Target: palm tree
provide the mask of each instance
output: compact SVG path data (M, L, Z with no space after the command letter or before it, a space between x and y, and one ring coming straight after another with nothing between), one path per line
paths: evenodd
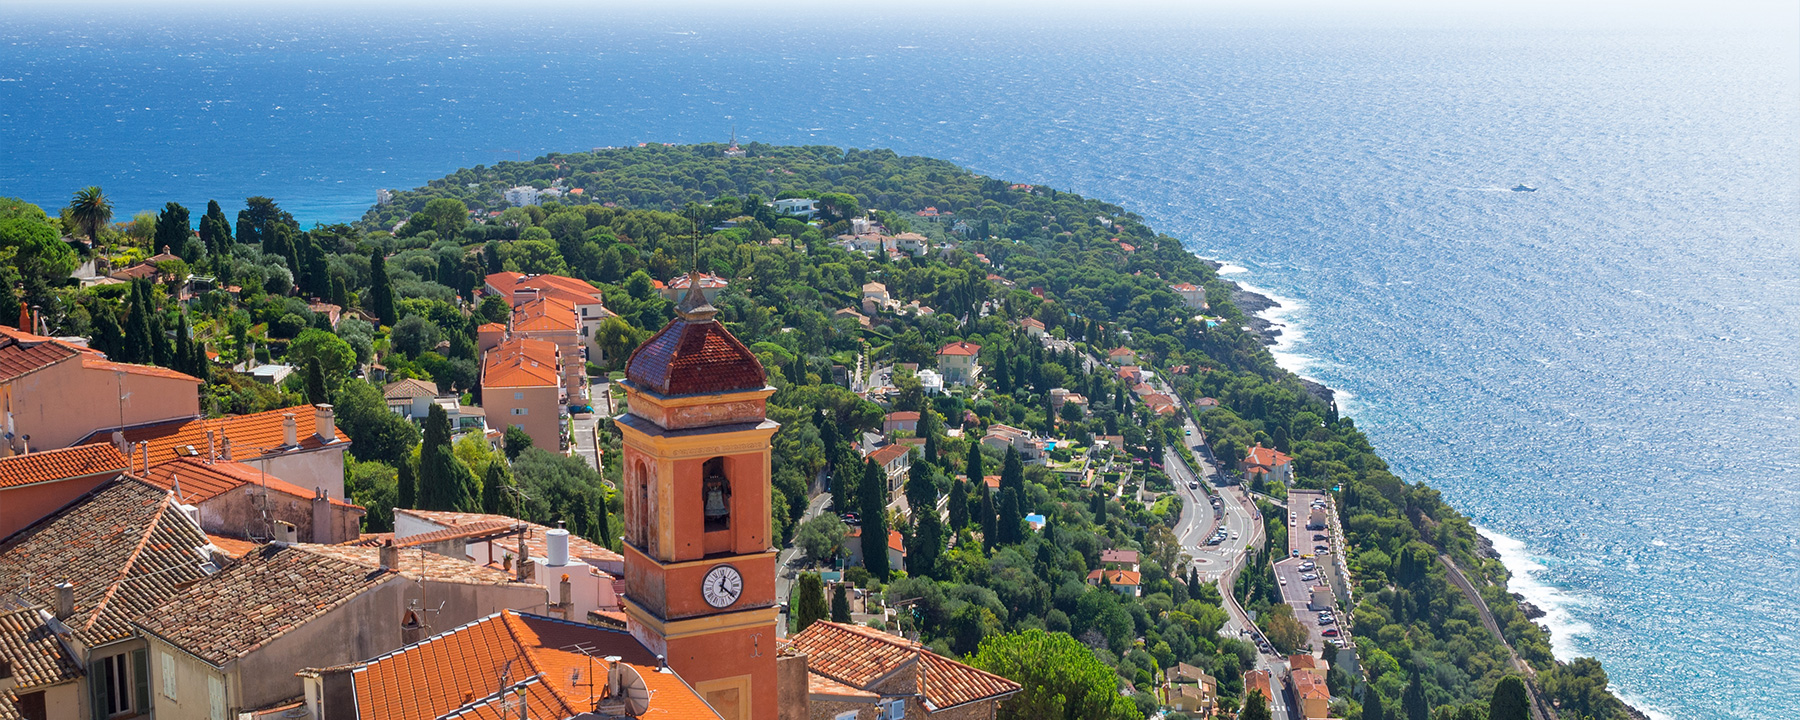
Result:
M98 243L98 229L111 220L113 207L110 199L105 196L99 186L91 186L75 192L70 207L71 217L86 231L90 241Z

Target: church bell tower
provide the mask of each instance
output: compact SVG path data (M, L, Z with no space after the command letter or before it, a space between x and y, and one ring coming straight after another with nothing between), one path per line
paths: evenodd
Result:
M771 438L779 425L765 417L765 400L774 393L756 356L718 322L697 276L690 276L688 290L673 320L629 356L624 382L630 410L614 419L623 436L624 566L628 630L660 655L726 720L773 720L776 716L776 550L770 541Z

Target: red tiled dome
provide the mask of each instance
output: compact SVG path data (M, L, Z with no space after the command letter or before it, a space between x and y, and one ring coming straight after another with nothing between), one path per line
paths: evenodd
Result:
M678 316L631 354L626 364L626 378L638 386L665 395L685 395L761 389L766 386L766 373L760 362L748 348L713 318L716 310L699 298L700 293L691 289L678 311Z

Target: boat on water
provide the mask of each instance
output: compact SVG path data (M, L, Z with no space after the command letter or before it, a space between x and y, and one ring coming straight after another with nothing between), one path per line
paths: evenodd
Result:
M1534 192L1538 189L1522 184L1520 184L1511 189L1514 192Z

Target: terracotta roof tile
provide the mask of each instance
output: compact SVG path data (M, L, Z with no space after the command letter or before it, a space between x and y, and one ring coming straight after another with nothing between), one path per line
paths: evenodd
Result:
M0 327L0 382L9 382L23 376L80 354L80 350L71 345L48 337L35 335L10 328Z
M19 689L27 690L41 686L57 684L79 678L82 674L81 668L44 621L40 606L35 605L0 613L0 657L11 662L13 677Z
M211 544L225 554L234 559L241 559L260 546L257 542L208 534L207 537Z
M252 414L220 418L171 421L122 430L125 440L132 443L146 442L150 444L149 462L153 466L184 455L177 450L192 446L199 452L207 452L207 431L214 431L217 451L223 454L224 439L231 440L234 459L243 460L282 452L284 416L290 413L295 416L298 450L317 449L326 445L314 435L316 412L313 406L302 405ZM89 441L109 439L111 430L99 430L89 436ZM348 437L333 426L334 444L348 444Z
M1097 569L1090 572L1087 577L1091 581L1099 582L1104 571L1107 584L1114 585L1136 586L1141 584L1141 573L1125 570L1103 570Z
M413 535L395 541L395 545L402 548L415 547L449 540L481 537L505 533L519 527L522 523L502 521L489 521L463 525L430 532Z
M169 598L139 619L138 626L217 667L246 654L350 600L365 591L396 578L395 574L376 570L294 546L271 544L255 549L242 560L180 594Z
M199 378L158 366L111 362L100 356L90 353L83 353L81 359L84 368L118 372L176 380L182 380L200 384L205 382Z
M918 690L931 710L938 711L975 701L998 699L1019 691L1021 686L1010 680L937 655L916 643L865 627L819 620L793 638L794 647L808 655L808 670L852 687L865 688L909 662L918 661Z
M0 488L12 487L79 477L125 471L129 465L126 459L111 443L94 443L61 449L0 458Z
M817 696L845 697L871 699L876 699L880 697L879 693L853 687L837 681L816 672L808 672L808 693Z
M550 527L522 521L502 515L445 511L430 511L399 508L394 511L398 514L411 515L441 526L456 527L472 524L502 521L527 525L530 533L526 536L528 552L537 557L548 557L546 534ZM609 564L622 563L623 559L621 555L581 537L571 534L569 538L571 555L591 564L602 563Z
M433 383L413 378L407 378L390 383L383 388L384 400L424 398L433 399L439 396L437 386Z
M1138 551L1132 550L1103 550L1100 555L1101 562L1106 563L1116 562L1119 563L1138 563L1140 556Z
M536 290L539 297L553 297L579 304L588 304L601 301L601 291L585 281L557 275L526 275L509 271L487 275L485 284L500 292L511 303L519 303L518 290Z
M876 449L867 457L878 465L883 466L898 459L905 457L911 449L905 445L892 444Z
M1259 444L1246 451L1245 465L1269 469L1286 465L1291 461L1291 457L1272 448L1265 448Z
M941 347L937 353L940 356L950 355L961 356L973 356L978 355L981 346L963 341L960 341L947 344Z
M288 482L244 463L219 461L210 464L200 457L182 457L151 467L143 476L143 480L173 492L178 481L181 488L177 500L184 504L194 504L206 501L230 491L248 485L260 485L272 491L303 500L310 500L314 495L314 491ZM350 502L334 497L329 499L332 505L354 507Z
M560 381L557 370L558 358L555 345L547 341L515 338L488 351L484 357L482 383L484 387L534 387L557 386Z
M574 303L554 297L547 297L518 304L514 309L512 321L513 332L541 332L572 331L578 329L579 323Z
M125 474L119 479L102 485L67 507L8 538L0 548L0 592L10 592L46 605L55 602L55 584L67 580L75 585L75 613L67 622L90 648L131 636L130 621L178 592L177 588L204 577L202 549L209 544L207 537L182 514L174 510L169 492Z
M509 680L506 690L523 684L530 714L534 717L569 717L589 709L594 695L604 690L604 670L593 657L617 656L640 673L651 692L650 716L682 720L697 718L712 720L720 717L683 681L673 673L657 671L655 655L627 632L506 610L374 659L354 672L355 704L362 720L430 720L441 717L502 718L493 697L502 676ZM568 649L578 646L590 649L587 655Z
M920 413L913 411L897 411L887 414L886 419L890 421L916 421L920 419Z
M684 395L760 389L767 385L764 368L754 354L715 319L693 321L677 317L631 354L626 366L627 377L640 387L665 395Z

